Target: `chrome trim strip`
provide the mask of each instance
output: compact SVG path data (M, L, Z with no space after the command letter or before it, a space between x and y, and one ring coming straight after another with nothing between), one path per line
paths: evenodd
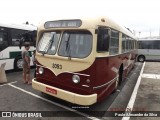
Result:
M69 73L78 75L87 76L89 77L90 75L85 74L77 73L66 71L62 72L65 73Z
M116 77L110 81L104 84L99 86L93 87L93 89L98 89L107 85L114 81L118 78L118 76Z
M81 85L84 87L90 87L87 85Z

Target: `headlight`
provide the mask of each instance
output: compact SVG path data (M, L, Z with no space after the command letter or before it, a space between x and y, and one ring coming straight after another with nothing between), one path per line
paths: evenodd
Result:
M43 74L44 72L44 70L41 66L39 69L39 74Z
M80 77L77 75L73 75L72 78L73 83L78 84L80 81Z

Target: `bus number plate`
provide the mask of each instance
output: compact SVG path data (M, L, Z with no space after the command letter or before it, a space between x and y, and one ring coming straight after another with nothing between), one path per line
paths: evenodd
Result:
M51 94L57 95L57 90L51 89L53 88L46 87L46 92L53 93Z
M53 63L52 66L53 68L58 69L62 69L62 65Z

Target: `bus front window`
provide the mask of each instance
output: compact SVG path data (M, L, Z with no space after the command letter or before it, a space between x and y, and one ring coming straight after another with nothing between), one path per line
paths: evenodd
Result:
M44 54L49 54L54 55L56 52L58 44L60 33L58 32L46 32L45 34L44 32L40 40L39 41L37 48L38 52L40 52Z
M86 31L65 31L62 36L62 38L59 49L58 54L58 55L66 57L77 58L83 58L87 57L91 53L92 47L92 34L90 32Z

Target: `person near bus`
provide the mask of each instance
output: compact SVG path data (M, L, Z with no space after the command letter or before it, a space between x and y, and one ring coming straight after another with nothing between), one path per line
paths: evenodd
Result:
M30 48L30 47L29 43L26 43L25 46L24 50L22 52L23 66L23 79L24 83L26 83L31 84L30 73L30 56L28 51Z

